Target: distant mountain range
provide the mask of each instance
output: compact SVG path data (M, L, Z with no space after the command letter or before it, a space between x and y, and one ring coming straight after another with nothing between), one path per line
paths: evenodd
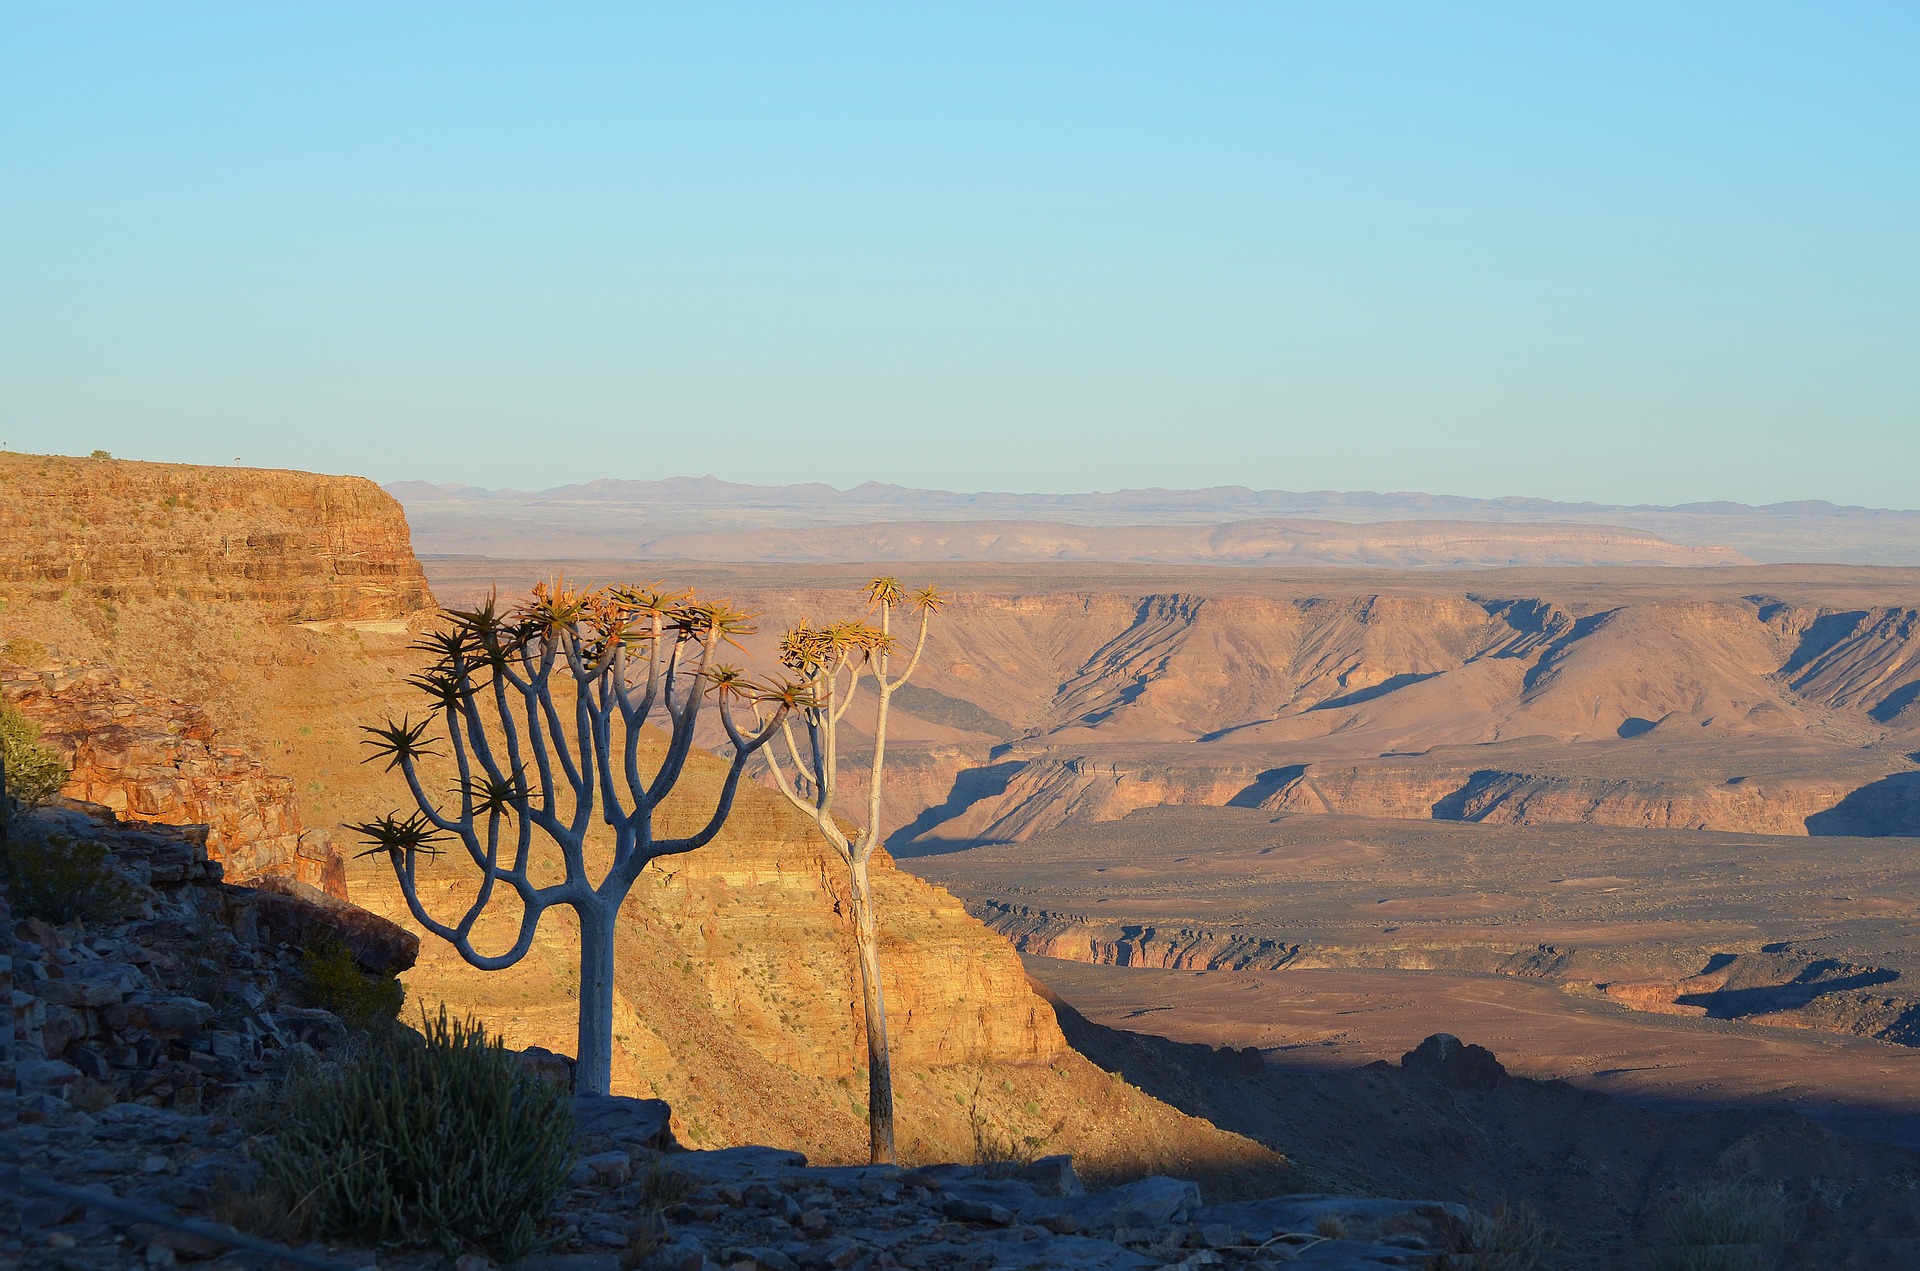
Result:
M426 553L541 558L767 561L1058 560L1251 565L1324 564L1399 566L1670 564L1812 561L1889 565L1920 565L1920 511L1853 507L1812 500L1758 506L1712 501L1669 506L1572 503L1521 497L1482 499L1414 492L1299 492L1221 486L1195 490L1139 489L1075 494L965 493L868 482L844 491L818 482L773 488L707 478L603 479L532 492L405 480L385 486L406 508L417 550Z

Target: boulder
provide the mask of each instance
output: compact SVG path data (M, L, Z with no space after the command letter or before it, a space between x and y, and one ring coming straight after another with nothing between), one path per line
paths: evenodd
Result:
M1154 1175L1104 1191L1087 1195L1050 1200L1033 1212L1070 1213L1084 1231L1095 1232L1124 1228L1136 1230L1161 1228L1180 1221L1200 1206L1199 1190L1194 1182Z
M677 1146L669 1128L671 1109L665 1101L624 1096L578 1094L573 1099L576 1134L583 1137L603 1136L617 1147L638 1147L656 1150L671 1150Z
M328 894L319 888L285 877L263 877L233 888L234 899L252 904L261 937L269 942L282 941L296 947L305 943L317 931L328 931L348 947L358 965L370 973L396 975L411 968L419 957L420 937L385 918Z

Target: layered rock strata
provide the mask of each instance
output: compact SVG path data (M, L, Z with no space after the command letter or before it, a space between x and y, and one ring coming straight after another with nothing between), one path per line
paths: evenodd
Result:
M432 606L433 599L412 551L404 515L397 501L364 478L281 471L0 453L0 595L31 600L57 600L75 589L109 603L176 598L196 603L234 602L255 606L275 621L395 619Z
M204 848L232 880L284 877L346 899L345 865L326 830L305 828L291 780L270 773L262 762L238 748L222 746L207 713L191 705L163 697L103 666L58 664L35 669L8 667L0 675L0 696L41 728L41 742L61 753L71 772L60 794L71 800L97 805L133 820L162 825L204 827Z
M1571 991L1596 994L1634 1010L1864 1036L1906 1046L1920 1046L1920 1003L1897 968L1851 961L1782 943L1742 949L1697 945L1650 945L1629 949L1526 943L1494 931L1441 944L1424 941L1333 942L1295 939L1259 930L1121 923L984 899L975 905L982 920L1021 953L1100 965L1195 971L1252 971L1365 968L1513 976L1554 982Z

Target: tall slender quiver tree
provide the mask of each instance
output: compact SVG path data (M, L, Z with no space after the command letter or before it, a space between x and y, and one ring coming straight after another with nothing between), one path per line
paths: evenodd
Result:
M355 826L391 862L413 917L482 971L507 968L526 956L544 912L556 905L571 907L578 917L581 943L576 1091L610 1092L615 918L643 868L655 858L699 849L712 841L726 820L747 762L775 733L804 693L797 685L753 685L738 668L714 660L721 644L751 629L746 616L727 605L653 588L572 589L558 583L536 586L530 600L502 614L493 601L474 611L445 611L446 623L416 647L435 656L432 665L410 681L434 706L428 717L367 728L375 755L403 773L417 810ZM685 773L703 703L717 697L720 720L735 744L715 805L701 829L679 838L656 838L653 817ZM421 856L438 856L446 839L455 840L482 877L476 893L457 922L434 918L421 901L416 874ZM505 952L483 954L471 941L475 925L502 885L517 896L522 910L516 940ZM445 799L436 798L424 784L419 763L438 743L436 723L443 729L457 781ZM593 881L587 842L597 810L610 851L603 875ZM750 736L737 729L732 713L738 700L749 700L758 723ZM561 879L542 884L532 871L552 856L557 851ZM664 747L641 745L649 724L664 729Z
M782 794L813 820L849 869L850 899L860 975L868 1054L870 1149L872 1163L895 1163L893 1092L877 935L867 867L880 838L882 781L889 707L892 696L912 675L924 650L931 618L946 600L931 586L905 598L897 578L874 579L866 589L870 609L878 609L878 624L853 620L819 628L804 621L783 636L780 655L804 691L777 699L801 718L807 745L799 745L791 714L765 727L779 727L796 774L792 780L783 772L777 746L767 751L771 775ZM854 702L861 677L871 671L877 699L867 794L866 823L849 838L834 810L839 770L839 724ZM896 676L890 674L890 660L896 648L891 616L897 607L918 613L918 631L907 666Z

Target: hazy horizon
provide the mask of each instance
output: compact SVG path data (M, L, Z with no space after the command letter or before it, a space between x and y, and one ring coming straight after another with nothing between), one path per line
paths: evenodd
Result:
M1899 161L1920 133L1920 100L1907 62L1920 19L1910 7L1620 6L1589 12L1508 6L1311 11L1253 4L854 7L253 6L13 5L0 18L0 148L15 197L0 202L0 441L13 448L268 466L539 489L583 477L720 471L739 480L1067 491L1151 486L1419 490L1635 505L1717 500L1903 506L1920 450L1920 167Z

